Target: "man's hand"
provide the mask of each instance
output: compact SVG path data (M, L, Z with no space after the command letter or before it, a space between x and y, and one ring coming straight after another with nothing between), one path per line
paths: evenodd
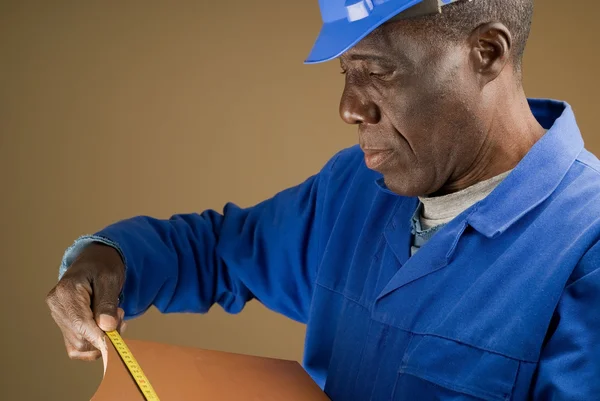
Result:
M104 340L104 331L116 330L123 331L123 325L124 311L118 307L118 299L125 280L125 267L119 254L114 248L99 243L95 243L88 246L72 264L59 282L49 293L46 298L46 302L50 309L53 318L61 330L63 335L69 358L89 361L98 359L101 354L100 350L106 347Z

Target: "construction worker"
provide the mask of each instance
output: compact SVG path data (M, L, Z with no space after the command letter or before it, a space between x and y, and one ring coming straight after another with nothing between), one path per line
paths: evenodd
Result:
M48 294L47 302L73 359L98 359L104 330L118 329L124 320L141 315L152 305L164 312L207 312L214 303L235 314L255 298L271 309L307 325L304 367L333 401L374 400L600 400L600 161L585 149L571 106L561 101L527 98L522 87L522 60L531 24L534 0L319 0L324 24L306 63L322 62L338 58L346 80L340 106L341 119L358 127L359 145L339 151L316 175L248 209L228 203L221 213L211 210L164 219L139 216L112 224L99 232L79 239L64 254L58 283Z

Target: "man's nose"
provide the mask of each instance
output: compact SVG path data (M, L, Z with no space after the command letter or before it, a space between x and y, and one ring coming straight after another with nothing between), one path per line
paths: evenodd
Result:
M360 124L364 123L371 124L377 124L380 120L381 116L380 111L377 105L366 97L360 95L354 90L346 87L345 89L340 102L340 116L347 124Z

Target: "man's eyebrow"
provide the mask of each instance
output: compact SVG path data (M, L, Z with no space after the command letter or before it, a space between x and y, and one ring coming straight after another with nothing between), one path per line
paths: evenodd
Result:
M349 61L358 61L375 62L384 65L395 65L404 68L410 68L411 64L409 60L402 57L394 57L394 58L384 55L364 53L352 53L340 57L341 66L342 65Z
M377 61L390 63L392 61L389 57L372 54L351 54L346 57L348 60L355 61Z

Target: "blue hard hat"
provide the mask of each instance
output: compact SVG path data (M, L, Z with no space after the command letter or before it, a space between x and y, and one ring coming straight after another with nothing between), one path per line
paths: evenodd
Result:
M317 39L305 63L310 64L323 62L336 58L349 49L382 24L401 13L420 3L434 3L437 8L458 0L319 0L320 7L323 24Z

